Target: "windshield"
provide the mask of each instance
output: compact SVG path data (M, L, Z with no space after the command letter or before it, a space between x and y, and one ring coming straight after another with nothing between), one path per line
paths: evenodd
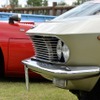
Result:
M100 15L100 3L91 2L87 2L85 3L84 3L74 8L59 16L54 19L55 20L64 19L72 17L78 17L83 16L96 15L98 12Z

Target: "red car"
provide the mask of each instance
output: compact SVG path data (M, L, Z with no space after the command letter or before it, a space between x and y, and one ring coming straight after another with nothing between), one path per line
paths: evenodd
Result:
M22 63L21 64L22 59L24 59L30 57L32 55L34 55L34 50L33 48L31 39L25 34L27 30L33 27L34 27L33 23L29 22L23 23L25 22L18 22L20 21L20 17L16 15L13 16L9 18L9 22L0 22L0 76L4 76L3 75L7 77L9 76L10 77L24 77L24 67ZM37 77L40 75L33 73L32 72L32 77Z

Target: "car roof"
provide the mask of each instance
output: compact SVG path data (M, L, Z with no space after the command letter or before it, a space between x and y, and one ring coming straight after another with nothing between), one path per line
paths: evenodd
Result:
M100 0L92 0L88 2L96 3L100 3Z

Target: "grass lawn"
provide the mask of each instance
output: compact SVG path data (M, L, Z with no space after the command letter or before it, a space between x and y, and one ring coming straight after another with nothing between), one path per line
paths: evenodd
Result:
M69 92L68 90L61 89L54 86L51 82L47 81L31 81L30 84L30 91L27 91L26 88L24 79L18 79L12 78L14 79L7 78L9 79L0 79L0 100L77 100L77 97Z

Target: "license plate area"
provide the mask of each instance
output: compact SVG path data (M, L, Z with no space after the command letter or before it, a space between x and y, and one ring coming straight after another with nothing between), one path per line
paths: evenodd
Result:
M67 80L55 78L53 80L53 84L58 87L62 88L66 88L67 82Z

